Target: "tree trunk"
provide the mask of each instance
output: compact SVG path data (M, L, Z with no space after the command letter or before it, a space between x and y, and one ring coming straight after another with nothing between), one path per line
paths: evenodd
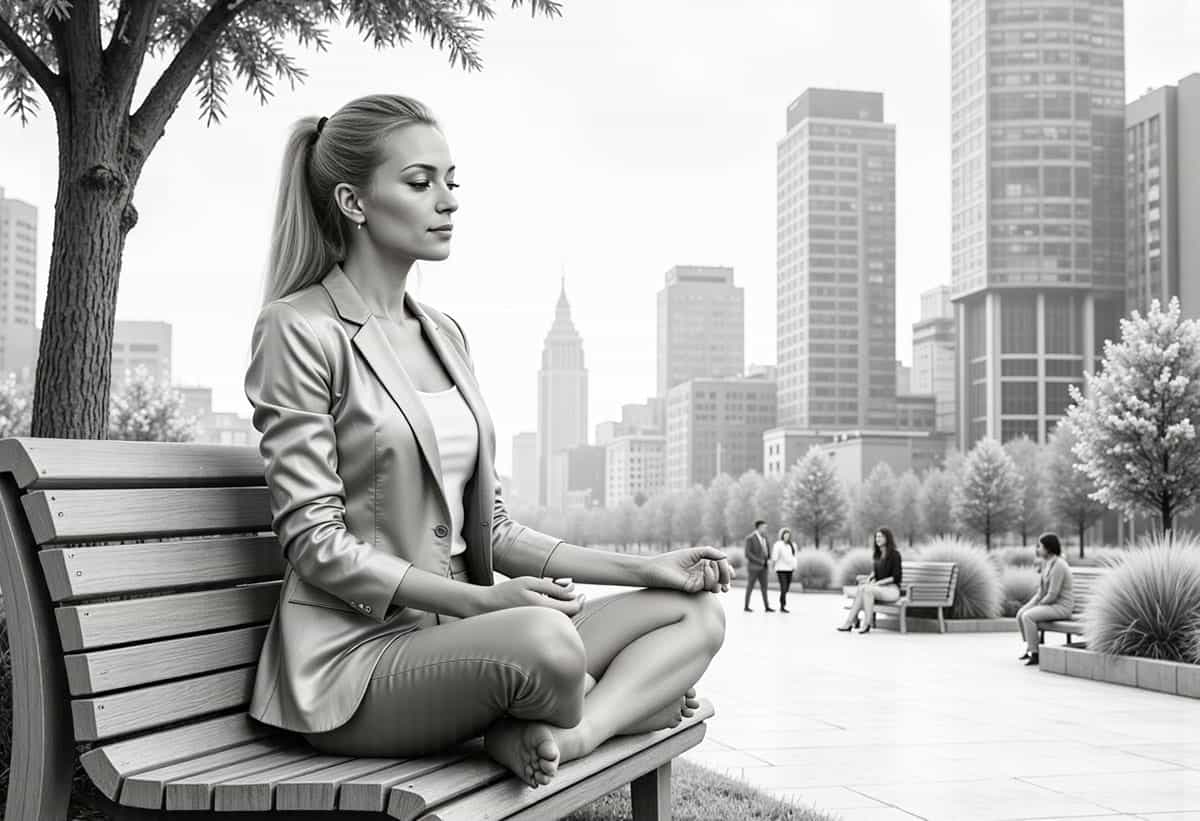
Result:
M120 271L126 235L137 221L131 202L133 181L123 147L126 137L123 117L107 111L98 100L71 104L67 122L58 121L59 175L48 286L39 351L31 432L33 436L90 439L106 439L111 368L111 344Z
M818 550L820 549L820 527L814 527L814 548Z
M1165 493L1163 497L1160 501L1160 513L1163 531L1165 536L1169 539L1169 535L1173 528L1173 506L1172 501Z
M1085 550L1084 543L1086 526L1084 518L1079 520L1079 558L1082 559L1085 557Z

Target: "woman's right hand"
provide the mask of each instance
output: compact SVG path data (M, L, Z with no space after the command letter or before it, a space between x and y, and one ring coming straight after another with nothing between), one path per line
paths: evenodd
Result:
M481 596L482 604L481 612L489 612L516 607L533 606L549 607L572 617L581 611L586 596L575 592L573 583L566 580L555 581L548 578L525 576L511 579L485 588Z

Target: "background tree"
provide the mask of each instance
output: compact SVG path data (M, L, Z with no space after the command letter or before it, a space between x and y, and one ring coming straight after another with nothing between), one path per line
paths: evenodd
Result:
M680 535L674 530L675 518L675 511L681 505L680 495L676 493L662 493L653 500L656 505L652 534L655 544L661 546L666 550L671 550L673 543Z
M138 180L187 88L195 81L203 118L210 126L221 119L232 82L239 80L265 105L279 80L293 86L307 76L285 49L289 42L323 51L329 43L328 27L346 26L362 32L379 48L408 44L414 34L449 52L450 62L472 71L482 67L476 48L481 31L471 20L493 17L492 0L411 0L407 2L356 0L292 0L288 2L172 0L5 0L0 3L0 91L9 111L26 123L39 107L38 88L49 102L56 119L59 138L58 179L52 247L36 383L32 430L35 436L101 439L106 432L115 308L125 239L139 219L133 200ZM166 58L166 67L157 79L141 77L146 55ZM528 0L533 14L560 15L558 0ZM132 105L138 88L146 90L136 111Z
M757 493L763 482L763 477L757 471L749 470L742 474L731 488L725 512L726 530L735 541L745 537L752 529L756 514L754 502Z
M716 546L726 546L730 544L730 538L725 519L725 509L728 503L731 489L735 482L732 476L722 472L711 481L707 490L702 522L706 540Z
M991 550L992 536L1012 532L1018 521L1023 488L1021 478L1011 458L1001 445L991 438L984 438L978 442L965 459L962 480L954 499L954 518L962 529L983 536L987 550Z
M1022 480L1023 490L1020 500L1020 509L1015 530L1020 533L1022 546L1028 545L1030 537L1043 531L1047 525L1047 513L1045 501L1044 470L1044 457L1042 449L1025 435L1004 443L1004 448L1012 460Z
M705 489L700 485L696 485L680 494L678 504L674 512L673 533L688 546L695 546L704 538L703 518L704 506L706 498Z
M1077 438L1070 420L1066 419L1059 423L1049 442L1047 457L1047 501L1050 511L1058 521L1070 526L1078 534L1080 559L1085 555L1084 543L1086 530L1101 517L1107 508L1093 497L1097 489L1090 477L1076 466L1077 460L1074 451Z
M1165 312L1155 300L1144 317L1136 311L1121 321L1121 342L1106 341L1104 362L1099 374L1087 376L1087 397L1072 386L1071 393L1074 403L1067 411L1078 438L1073 449L1084 472L1095 482L1097 500L1128 515L1145 512L1158 517L1163 531L1171 531L1175 517L1183 515L1200 503L1200 439L1196 427L1200 420L1200 320L1182 320L1178 300L1173 298Z
M814 445L804 458L788 472L783 484L782 518L785 523L792 528L795 540L798 544L810 536L815 547L819 549L821 538L829 536L844 523L846 515L846 503L844 491L828 456Z
M894 528L897 516L896 505L896 477L890 465L879 461L863 483L855 513L858 520L860 532L866 535L867 543L873 543L872 534L880 527Z
M29 436L32 404L32 398L28 386L17 382L14 375L10 374L7 378L0 381L0 438L19 436Z
M108 438L118 440L173 442L186 442L194 440L196 420L185 413L182 394L169 386L156 382L142 366L126 375L127 380L123 389L113 394L110 404Z
M764 477L755 494L753 501L755 517L767 521L768 532L773 541L782 525L781 509L782 497L782 484L779 479Z
M901 476L896 486L895 500L896 514L894 519L896 536L906 541L909 547L921 536L921 506L920 502L922 487L921 481L912 470L907 470Z
M637 510L635 521L636 542L640 545L653 545L656 539L656 526L659 508L661 507L661 495L655 495L648 498Z
M953 476L944 470L931 470L923 479L920 498L920 507L922 528L926 534L934 537L948 535L954 531L953 508L953 499L956 489L956 484Z
M623 549L627 550L635 538L635 519L638 508L631 499L624 499L618 506L615 512L614 520L613 541Z

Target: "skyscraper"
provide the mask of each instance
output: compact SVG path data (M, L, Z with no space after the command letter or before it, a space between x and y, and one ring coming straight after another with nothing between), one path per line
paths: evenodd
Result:
M733 284L733 269L728 267L698 266L675 266L666 272L664 287L658 292L657 361L657 394L661 399L674 386L690 379L730 377L741 374L744 366L744 289Z
M554 322L545 339L539 376L539 404L537 453L539 473L538 486L539 504L555 509L562 509L567 488L567 450L587 442L588 378L584 360L582 340L572 321L563 281L557 304Z
M805 429L893 427L896 417L895 322L895 126L884 122L882 93L808 89L787 108L787 134L777 145L777 302L778 424Z
M1124 300L1124 49L1122 0L951 0L952 91L952 289L957 323L959 443L965 449L986 435L1005 440L1024 435L1042 442L1070 403L1068 385L1082 383L1083 370L1094 370L1104 339L1115 335Z
M762 433L776 425L776 383L770 379L737 377L724 379L693 379L672 388L667 395L665 456L666 486L667 491L685 490L696 484L707 485L721 472L737 477L748 470L763 471Z
M912 326L912 358L911 389L914 394L935 396L936 430L940 433L954 433L956 420L956 398L955 385L956 347L954 315L949 286L942 285L922 293L920 319Z
M1127 309L1146 310L1154 298L1165 306L1172 296L1180 298L1184 316L1200 317L1200 193L1200 74L1193 74L1181 80L1177 86L1165 86L1149 92L1127 106L1125 119L1127 155L1126 219L1127 229Z
M37 209L29 203L5 197L4 189L0 186L0 375L15 373L20 380L32 380L36 357L35 309L36 279Z

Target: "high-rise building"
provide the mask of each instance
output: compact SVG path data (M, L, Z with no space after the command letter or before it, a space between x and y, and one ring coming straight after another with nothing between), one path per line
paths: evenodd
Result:
M603 507L605 503L606 478L605 463L605 446L583 444L566 451L567 469L567 498L578 500L578 507Z
M777 336L779 425L805 428L891 427L896 416L895 323L895 126L884 122L882 93L808 89L787 108L787 133L777 146Z
M607 420L597 424L595 430L595 444L601 447L617 437L632 434L662 434L664 427L664 400L660 397L649 397L645 403L630 403L622 405L621 421Z
M733 284L733 269L728 267L700 266L675 266L666 272L664 286L657 295L657 375L658 397L665 397L671 387L692 378L735 376L741 374L744 364L744 289Z
M553 324L545 339L539 376L538 458L539 472L539 505L562 510L566 489L566 450L587 442L588 375L585 365L582 340L572 321L563 281Z
M1181 79L1178 86L1165 86L1146 93L1126 107L1126 172L1127 310L1146 310L1155 298L1165 306L1172 297L1179 297L1184 316L1200 317L1200 204L1200 72Z
M693 379L672 388L667 395L666 420L666 487L668 491L683 490L697 484L708 485L714 477L723 472L737 477L747 470L763 471L763 433L776 425L776 384L772 381L753 378L731 378L727 379Z
M15 374L19 381L32 381L36 365L37 335L35 329L36 320L37 208L21 200L5 198L4 188L0 187L0 375Z
M1123 308L1125 283L1124 166L1124 45L1122 0L951 0L952 293L956 313L959 443L965 449L986 435L1004 440L1023 435L1042 442L1070 403L1068 386L1081 384L1084 371L1094 371L1105 338L1114 337Z
M124 386L129 376L139 369L144 369L151 379L160 384L170 384L172 363L172 328L169 323L156 321L119 321L115 322L112 347L112 360L111 383L114 389Z
M664 490L665 483L664 462L665 436L649 434L631 434L617 437L605 445L605 467L606 479L605 502L608 507L617 507L626 500L633 500L640 503Z
M911 393L921 395L935 396L936 430L940 433L954 433L956 421L955 369L956 365L955 326L949 286L942 285L922 293L920 319L912 326L912 356Z
M537 434L533 432L521 432L512 437L511 487L510 496L507 500L511 505L534 506L539 504L538 481L539 471L537 455Z

